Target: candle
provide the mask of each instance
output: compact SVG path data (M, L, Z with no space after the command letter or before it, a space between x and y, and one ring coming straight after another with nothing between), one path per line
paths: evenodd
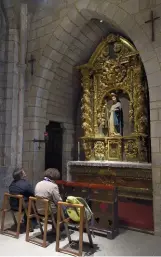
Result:
M80 159L80 142L78 140L78 162Z

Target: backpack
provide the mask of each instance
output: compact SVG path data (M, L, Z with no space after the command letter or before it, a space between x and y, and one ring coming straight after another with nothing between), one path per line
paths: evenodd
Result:
M83 198L79 197L72 196L68 196L66 200L67 203L76 204L83 204L85 208L86 217L88 221L92 220L93 218L93 214L90 208L87 203ZM75 222L80 222L80 208L78 207L67 207L66 211L70 219L74 221Z

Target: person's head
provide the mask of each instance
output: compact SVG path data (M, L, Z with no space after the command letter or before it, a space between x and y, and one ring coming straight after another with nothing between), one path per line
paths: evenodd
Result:
M22 169L24 168L16 168L13 172L13 179L17 181L26 177L26 174L24 170Z
M118 98L116 94L115 93L111 93L112 100L114 103L118 101Z
M60 173L57 169L53 168L50 168L46 170L44 174L44 177L47 177L49 179L55 181L53 180L58 180L60 177Z

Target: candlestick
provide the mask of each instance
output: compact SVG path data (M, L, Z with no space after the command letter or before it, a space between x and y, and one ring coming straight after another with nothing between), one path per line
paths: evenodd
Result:
M80 142L78 140L78 162L80 159Z

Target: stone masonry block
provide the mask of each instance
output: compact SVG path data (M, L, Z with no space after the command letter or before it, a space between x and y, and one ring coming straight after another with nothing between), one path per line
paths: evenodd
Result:
M159 120L161 120L161 109L159 109Z
M155 48L155 50L157 57L160 63L161 61L161 47L157 47L159 48Z
M43 55L40 61L40 65L45 68L47 69L51 69L53 62L53 61L44 56Z
M59 50L61 54L64 54L67 50L68 49L68 45L67 45L64 43L63 43L60 48L60 50Z
M34 30L41 27L42 25L42 20L42 19L35 22L33 22L31 26L31 30Z
M148 79L148 83L149 87L153 87L160 86L161 84L161 71L156 71L158 72L155 72L151 74L150 73L147 77Z
M151 44L149 44L151 43L147 44L143 47L145 48L142 48L139 52L143 62L147 62L145 61L152 59L156 57L156 54Z
M74 28L75 26L72 22L68 17L69 16L65 16L62 21L60 25L66 32L71 33L71 31L73 30L73 26Z
M155 40L152 44L154 48L157 48L161 46L161 33L156 33L155 38Z
M72 74L73 70L73 66L68 63L63 61L60 67L62 69L67 72Z
M99 3L103 1L92 0L92 2L91 0L87 8L90 10L94 12L97 10L98 5L101 6L101 3Z
M151 137L161 137L161 121L152 121L151 124Z
M160 142L159 138L151 138L151 147L152 153L159 153L160 151Z
M84 20L86 19L81 15L80 14L77 9L72 8L68 13L68 15L67 13L69 19L76 25L81 28L84 26L87 21L88 20Z
M147 76L148 74L152 74L152 73L160 71L160 67L157 57L156 57L154 58L153 58L149 60L148 59L145 63L144 61L144 65L146 72Z
M118 13L119 8L118 6L112 3L107 2L103 2L105 3L101 6L101 8L98 7L97 12L101 14L100 15L104 14L107 18L107 19L112 20L114 15L116 14L117 11Z
M60 62L62 59L63 55L59 52L55 50L52 50L52 51L49 58L54 61L58 63L60 63Z
M62 41L58 39L54 36L52 36L49 42L49 46L51 46L51 48L56 50L59 51L63 43Z
M44 88L39 88L38 92L37 93L37 97L41 98L42 99L48 99L48 92L49 94L48 90L47 90Z
M44 26L52 22L53 19L52 16L48 16L46 17L41 20L41 22L42 26Z
M153 102L150 102L150 108L151 110L154 109L158 109L156 108L160 109L161 107L161 101L157 101Z
M76 7L80 12L82 9L86 9L88 5L90 2L90 0L82 0L77 2L76 3L75 5Z
M43 27L39 28L36 30L36 33L37 37L41 37L45 35L45 28Z
M154 183L154 185L157 183L161 183L161 168L159 167L155 168L153 168L152 171L152 179Z
M46 83L47 83L46 79L39 77L35 76L33 81L33 85L37 85L35 86L40 87L44 88ZM37 94L37 89L35 87L31 87L32 92L33 94L31 95L35 95L35 91Z
M133 14L139 12L139 0L128 0L128 1L121 3L120 6L122 8L127 12L131 14Z
M43 54L44 56L50 58L50 57L52 54L52 50L53 50L51 46L47 45L44 49Z
M123 21L127 16L128 15L127 12L120 8L119 8L117 12L114 14L113 19L119 26L122 21L123 23Z
M152 165L157 166L161 166L161 153L153 153L152 156ZM160 184L160 186L161 186L161 185Z
M136 24L129 32L129 34L135 45L137 49L137 50L142 51L140 50L144 49L145 45L149 43L149 40L147 36L144 31L143 31L141 27L140 27Z
M158 112L158 110L157 109L153 109L151 110L150 111L150 120L153 121L157 121L159 117Z
M136 22L132 16L131 15L127 15L125 19L123 20L121 24L120 24L123 29L124 29L125 33L129 34L129 33L133 28L135 26Z
M154 101L160 101L161 99L161 86L157 86L155 87L156 86L152 87L149 89L149 90L150 101L154 102L152 101L156 102Z

